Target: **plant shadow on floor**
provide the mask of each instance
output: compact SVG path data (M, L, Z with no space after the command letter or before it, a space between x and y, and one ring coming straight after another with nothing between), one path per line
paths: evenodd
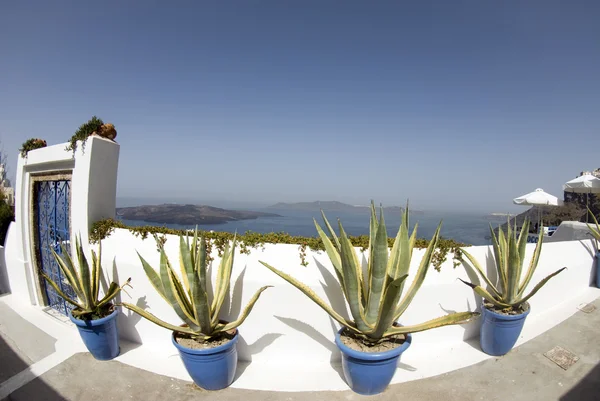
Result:
M42 377L35 378L34 374L29 371L25 374L28 379L34 379L9 394L4 394L3 389L0 387L0 397L5 396L1 401L25 401L34 400L57 401L62 401L66 399L45 382ZM2 367L0 373L0 382L4 382L13 376L27 369L31 365L21 358L4 339L0 335L0 358L2 362ZM10 383L4 383L6 386Z
M581 380L559 399L561 401L591 401L600 399L600 362Z

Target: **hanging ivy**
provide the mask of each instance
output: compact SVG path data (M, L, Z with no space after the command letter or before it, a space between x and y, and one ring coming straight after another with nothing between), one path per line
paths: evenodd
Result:
M221 257L225 246L235 236L238 241L241 253L249 254L251 249L264 248L264 244L289 244L298 245L299 255L303 266L309 265L306 259L309 248L315 251L324 251L324 245L319 237L313 237L293 236L285 232L263 234L249 231L241 235L225 232L199 231L207 240L207 249L209 255L214 246ZM126 226L123 222L113 219L104 219L93 224L90 233L90 242L96 243L109 236L117 228L127 229L135 236L144 239L151 235L157 235L161 241L166 242L165 234L178 235L189 235L191 231L155 226ZM438 242L438 246L432 257L432 264L436 270L440 271L442 265L447 259L448 254L452 252L454 268L458 265L462 254L460 248L470 246L450 239L440 238ZM369 240L369 235L349 236L352 244L356 247L360 247L362 252L368 250ZM415 248L427 248L430 240L424 239L416 239ZM393 246L394 238L388 238L389 247Z
M46 147L47 145L46 141L42 139L36 138L30 138L24 142L19 150L22 157L26 158L29 151L37 149Z
M88 138L92 133L97 132L104 123L99 117L93 116L89 121L81 125L70 139L69 144L66 148L67 151L71 151L75 152L77 148L77 142L82 140L82 148L85 148L85 144Z

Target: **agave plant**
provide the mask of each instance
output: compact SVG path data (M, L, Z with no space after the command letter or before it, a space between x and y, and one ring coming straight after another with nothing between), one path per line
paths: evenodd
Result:
M595 225L595 227L591 225L588 223L587 225L589 229L591 234L595 240L597 245L600 242L600 224L599 224L597 219L595 216L588 207L588 213L591 214L593 220ZM599 250L598 245L597 247Z
M60 297L76 307L72 311L73 317L78 317L84 320L93 319L98 319L111 313L110 307L110 303L127 284L128 286L131 279L129 279L121 286L113 282L110 285L103 298L99 299L100 281L102 275L101 256L102 249L100 243L98 255L92 249L92 267L91 271L81 243L81 237L76 237L76 254L79 267L76 269L75 264L66 248L61 243L62 257L52 249L52 253L68 283L75 292L77 299L73 299L66 295L57 284L49 276L42 272L40 273L54 289Z
M461 280L472 288L479 295L495 307L504 310L518 310L553 277L563 271L566 267L560 269L544 278L527 295L525 292L532 278L538 263L542 247L544 232L541 227L538 241L524 278L522 280L523 267L526 250L527 238L531 221L526 219L517 237L516 220L514 230L509 223L506 234L500 227L497 237L490 224L493 249L495 258L495 264L498 280L494 285L482 270L481 266L473 256L464 250L462 252L488 286L489 291L478 285Z
M229 323L223 322L219 319L219 313L229 289L236 244L235 237L232 244L226 246L218 269L213 299L209 300L207 289L207 269L208 265L206 243L204 237L199 237L196 229L190 246L189 237L180 236L180 255L181 281L172 267L166 255L163 242L155 236L160 254L160 273L156 272L142 256L138 254L144 270L152 285L165 301L171 305L177 314L185 324L181 326L173 325L163 321L152 314L134 305L127 303L122 305L158 325L178 333L187 334L196 339L205 340L216 337L241 325L249 314L262 292L271 286L264 286L255 293L237 320Z
M472 312L454 313L419 324L408 326L399 326L395 324L408 307L424 281L434 251L438 242L441 227L440 223L423 257L413 282L402 298L416 239L417 225L409 238L409 210L407 206L403 214L402 222L390 253L386 228L382 209L378 220L373 202L371 208L368 270L365 276L359 259L340 221L339 224L339 238L322 212L324 223L332 239L327 235L315 220L315 226L336 273L343 294L349 305L353 320L346 319L325 302L308 287L291 276L261 261L262 264L297 288L323 309L335 320L352 333L370 343L375 343L392 336L422 331L442 326L463 323L479 314Z

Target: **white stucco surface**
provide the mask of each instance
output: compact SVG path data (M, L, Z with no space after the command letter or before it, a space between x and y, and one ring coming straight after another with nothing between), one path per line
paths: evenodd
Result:
M267 244L246 254L236 253L231 285L232 297L223 309L222 318L233 321L259 287L266 285L274 286L263 293L250 316L240 328L238 376L232 387L282 391L343 390L348 389L341 376L339 352L333 340L338 327L325 312L299 291L261 265L262 260L292 275L310 287L342 314L348 316L347 308L327 255L323 252L307 251L308 266L302 266L297 245ZM0 299L29 321L59 340L60 359L84 349L69 321L60 321L46 313L35 287L35 269L31 266L30 187L32 174L71 170L71 236L81 233L88 254L87 238L90 225L98 219L114 216L119 145L101 138L91 137L84 150L80 147L74 157L62 144L30 152L27 159L19 158L16 187L17 195L16 220L10 227L4 249L4 280L12 293ZM564 266L569 268L549 282L531 301L532 309L518 343L523 343L561 322L576 312L578 305L595 299L600 293L593 285L594 263L594 246L591 240L544 243L538 268L530 285L530 289L547 275ZM446 327L414 334L412 346L403 354L393 383L428 377L467 366L488 358L478 347L479 320L462 325ZM117 300L136 304L172 324L181 323L169 305L157 294L145 276L137 252L158 269L159 255L153 238L142 239L123 229L118 229L103 241L103 264L106 281L122 283L131 276L132 287ZM171 332L122 309L118 319L122 353L116 360L150 371L187 380L189 376L170 340ZM454 268L450 257L437 272L431 267L423 285L399 323L407 325L423 322L454 311L476 310L481 306L471 289L457 279L478 280L468 265ZM469 247L469 250L493 276L493 261L489 246ZM166 250L174 266L178 266L178 237L167 235ZM408 280L412 281L424 250L415 250ZM528 243L526 261L527 265L536 245ZM215 250L212 271L213 281L219 260Z
M308 252L308 267L301 266L297 247L293 245L265 245L264 249L253 249L250 255L237 254L232 279L234 297L222 317L233 320L259 286L274 285L265 292L240 330L241 338L239 349L240 367L234 387L241 388L288 391L329 390L347 390L340 373L339 354L333 340L337 328L328 315L297 290L263 267L258 261L264 260L288 272L309 285L340 312L346 309L325 253ZM545 244L532 285L548 274L563 266L569 268L549 282L531 301L532 308L519 342L523 343L561 322L576 312L578 305L592 300L600 295L600 291L590 285L595 266L590 241ZM476 320L463 326L452 326L414 334L412 345L403 355L393 383L428 377L470 365L489 357L478 349L477 333L480 322ZM133 287L120 297L122 301L135 303L171 323L181 323L176 315L150 285L139 262L136 251L158 268L158 253L153 239L142 240L122 228L103 241L103 263L106 275L121 283L131 276ZM117 360L143 369L173 377L190 380L170 340L171 332L142 319L126 310L122 310L118 321L123 351ZM422 288L400 321L405 324L417 323L454 311L476 310L480 305L470 289L458 281L458 277L468 279L469 275L464 267L453 268L452 261L447 260L439 273L431 268ZM174 265L178 266L177 237L167 236L166 250ZM484 263L489 256L488 246L470 248L470 252ZM415 271L423 251L419 250L414 253L411 274ZM42 313L40 308L29 306L27 317ZM70 332L76 329L62 323L61 328ZM534 245L528 245L528 260ZM213 264L213 277L218 261L217 257ZM114 258L117 269L111 266Z
M71 238L80 233L83 241L87 243L89 227L95 220L115 216L116 185L119 150L119 144L96 136L88 137L85 148L80 141L76 153L65 150L67 143L60 144L30 151L26 158L18 156L15 191L16 191L15 220L6 237L6 268L12 294L31 304L41 304L41 300L35 286L35 268L32 264L33 258L31 202L32 193L30 193L32 177L42 174L71 173Z
M329 261L324 252L308 252L306 267L300 265L298 247L294 245L265 245L263 249L253 249L250 255L236 254L232 281L234 295L230 314L226 308L222 318L233 320L256 290L265 284L274 286L265 292L240 330L239 358L245 369L235 387L290 390L344 389L345 385L335 369L340 357L332 338L339 327L326 313L301 293L260 264L258 260L263 260L289 273L311 287L319 295L330 302L337 311L348 313ZM531 301L532 310L520 341L525 341L554 326L575 312L577 304L597 297L596 289L590 289L593 268L592 245L590 241L545 244L531 287L547 275L566 265L568 269L549 282ZM480 321L476 320L464 325L446 327L414 334L413 344L403 357L403 361L419 368L419 373L400 369L395 380L411 380L470 365L488 357L476 348ZM122 300L146 307L150 312L171 323L180 323L179 319L170 307L153 289L143 271L136 251L158 269L158 253L153 239L142 240L123 229L118 229L102 243L106 267L115 258L119 283L131 276L134 288L121 296ZM448 259L439 273L431 267L423 286L401 319L402 324L418 323L455 311L475 310L481 305L471 290L457 278L469 279L469 269L462 266L455 268ZM152 349L152 355L163 354L166 359L154 364L150 362L155 356L143 355L136 349L123 356L123 360L145 369L153 366L164 374L185 378L185 371L180 371L178 358L166 358L176 354L170 342L170 332L125 310L119 317L119 330L124 339L145 344L140 349ZM174 265L178 265L178 237L167 236L166 250ZM482 263L492 268L491 255L487 246L468 248ZM418 266L424 250L415 250L409 281ZM286 377L274 387L265 370ZM535 248L532 243L528 248L527 261ZM307 372L313 372L307 386ZM218 256L212 266L217 266Z

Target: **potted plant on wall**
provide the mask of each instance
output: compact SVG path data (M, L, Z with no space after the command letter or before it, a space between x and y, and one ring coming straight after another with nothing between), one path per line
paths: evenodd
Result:
M138 254L145 272L154 288L171 306L184 323L178 326L167 323L135 305L123 303L125 307L158 325L173 331L172 342L177 349L188 372L198 386L208 390L219 390L227 387L233 382L237 364L237 350L236 346L239 336L237 328L244 322L261 294L268 286L261 287L251 299L237 320L229 323L218 318L220 311L228 292L234 259L236 240L230 245L226 245L217 273L214 295L211 302L207 293L207 284L210 279L207 275L208 265L206 243L204 237L199 237L196 230L190 247L189 238L180 237L181 280L173 269L165 253L163 242L155 236L160 253L160 269L159 274Z
M92 266L91 271L86 257L84 253L80 238L76 238L76 253L78 266L76 270L74 262L66 248L62 245L62 257L52 250L55 259L68 283L77 295L77 299L72 299L63 292L57 284L45 273L41 273L44 278L65 301L75 306L69 317L77 327L84 343L95 359L102 360L109 360L115 358L120 352L118 340L117 321L117 309L111 302L125 286L129 285L130 279L122 286L112 282L103 297L99 300L100 288L100 280L102 275L101 256L101 244L97 255L92 249Z
M47 144L45 140L37 138L30 138L24 142L19 150L21 155L23 158L27 157L28 152L32 150L43 148L47 146Z
M517 233L516 220L514 229L508 224L506 233L500 228L497 237L490 225L496 272L498 278L496 286L486 275L477 260L465 250L461 251L485 282L489 289L485 289L481 286L461 280L475 291L479 295L483 297L484 301L482 308L482 320L480 334L480 345L482 350L489 355L498 356L504 355L510 351L518 339L530 309L528 300L540 290L548 281L566 268L562 268L544 278L527 294L525 293L532 278L538 263L542 247L544 233L543 226L540 230L539 238L524 278L522 276L530 221L525 219L518 237Z
M117 135L117 132L113 124L107 123L105 124L102 119L98 118L97 116L93 116L90 120L80 126L70 139L69 144L66 148L66 150L75 152L77 148L77 142L82 140L82 147L84 147L88 137L95 135L109 139L114 141Z
M593 219L595 226L588 224L588 229L589 227L590 232L595 240L596 246L596 252L595 256L596 260L596 286L600 289L600 225L596 217L588 207L588 213L590 213Z
M315 226L336 273L343 294L349 304L352 320L343 317L313 292L310 288L289 275L261 261L262 264L304 293L343 327L336 334L335 341L342 354L342 366L346 380L353 391L365 395L372 395L384 391L395 373L399 356L411 345L411 334L441 326L464 323L478 314L474 312L454 313L419 324L410 326L401 326L398 322L423 283L439 238L441 223L438 227L422 259L412 284L402 297L416 239L416 226L409 238L408 206L404 211L401 225L389 256L388 239L382 208L378 220L372 203L371 212L368 271L365 277L357 255L340 222L339 226L340 236L338 237L323 213L324 222L329 232L329 238L315 220Z

